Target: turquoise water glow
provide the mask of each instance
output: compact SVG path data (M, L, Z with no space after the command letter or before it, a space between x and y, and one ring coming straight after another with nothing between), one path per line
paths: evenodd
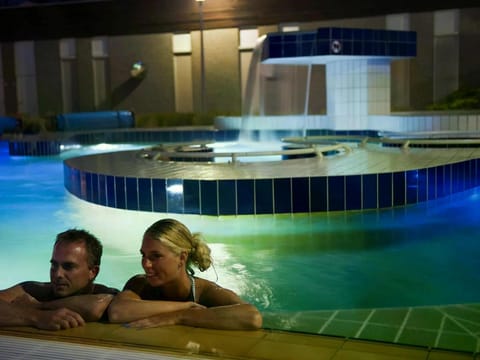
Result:
M479 216L480 197L478 189L430 203L404 208L378 211L303 215L232 216L216 217L151 213L112 209L81 201L69 194L63 187L63 159L85 153L113 150L109 148L89 147L65 152L55 157L10 157L5 143L0 143L0 239L2 243L0 289L26 279L47 280L51 247L55 234L70 227L85 228L97 235L104 243L104 257L98 281L121 288L126 280L135 273L141 272L139 249L143 229L162 216L171 216L183 221L194 231L202 231L214 254L215 268L202 275L238 292L246 299L254 303L263 311L277 312L467 303L480 301L478 262L480 257ZM114 149L132 149L125 144Z

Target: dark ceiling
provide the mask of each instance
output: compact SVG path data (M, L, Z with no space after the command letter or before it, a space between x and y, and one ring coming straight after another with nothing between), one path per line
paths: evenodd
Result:
M110 35L190 31L200 28L200 4L194 0L110 0L88 1L23 1L19 0L7 1L0 0L0 41L10 41ZM203 4L203 12L205 28L243 27L294 22L301 22L351 18L408 12L416 12L455 8L478 7L478 0L438 0L434 3L409 0L400 1L374 0L360 2L355 0L206 0Z

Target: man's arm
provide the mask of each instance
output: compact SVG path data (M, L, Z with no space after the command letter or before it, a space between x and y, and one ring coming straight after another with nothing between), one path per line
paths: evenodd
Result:
M0 291L0 326L33 326L41 329L52 330L66 329L84 325L85 321L79 314L74 311L65 308L61 308L54 310L43 310L38 307L39 303L27 293L26 293L21 285L17 285L8 289Z
M41 303L40 307L41 309L50 310L65 308L69 309L81 315L82 318L87 322L92 322L100 320L113 298L113 295L109 294L89 294L87 295L76 295L58 299Z

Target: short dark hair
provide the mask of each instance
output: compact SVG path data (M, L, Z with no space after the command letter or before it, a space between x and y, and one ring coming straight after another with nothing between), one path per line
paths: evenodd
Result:
M86 230L78 229L70 229L60 233L56 235L55 246L58 244L80 242L84 241L87 253L87 261L90 268L100 265L103 249L101 242L92 234Z

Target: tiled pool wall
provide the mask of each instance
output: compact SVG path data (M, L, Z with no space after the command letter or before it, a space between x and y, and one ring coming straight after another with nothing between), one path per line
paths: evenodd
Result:
M297 177L264 179L214 180L169 179L114 176L85 172L66 165L64 169L65 183L66 189L79 198L93 203L114 208L166 213L212 215L247 215L299 213L377 209L408 205L444 197L451 194L467 190L480 185L480 158L431 168L388 173L342 176Z
M64 165L65 188L79 198L93 203L114 208L157 212L210 215L216 216L225 215L274 214L376 209L407 205L432 200L480 186L480 158L424 169L418 169L399 172L342 176L294 177L265 179L211 180L172 179L113 176L87 172ZM100 131L76 134L62 140L40 140L36 142L17 140L9 142L10 155L57 155L61 150L61 145L67 143L84 145L103 143L176 143L237 141L240 130L228 130L196 129L159 131L131 129ZM372 130L330 130L313 129L305 131L272 130L270 134L277 138L290 136L349 135L376 137L379 132ZM266 131L250 130L249 139L260 139Z

